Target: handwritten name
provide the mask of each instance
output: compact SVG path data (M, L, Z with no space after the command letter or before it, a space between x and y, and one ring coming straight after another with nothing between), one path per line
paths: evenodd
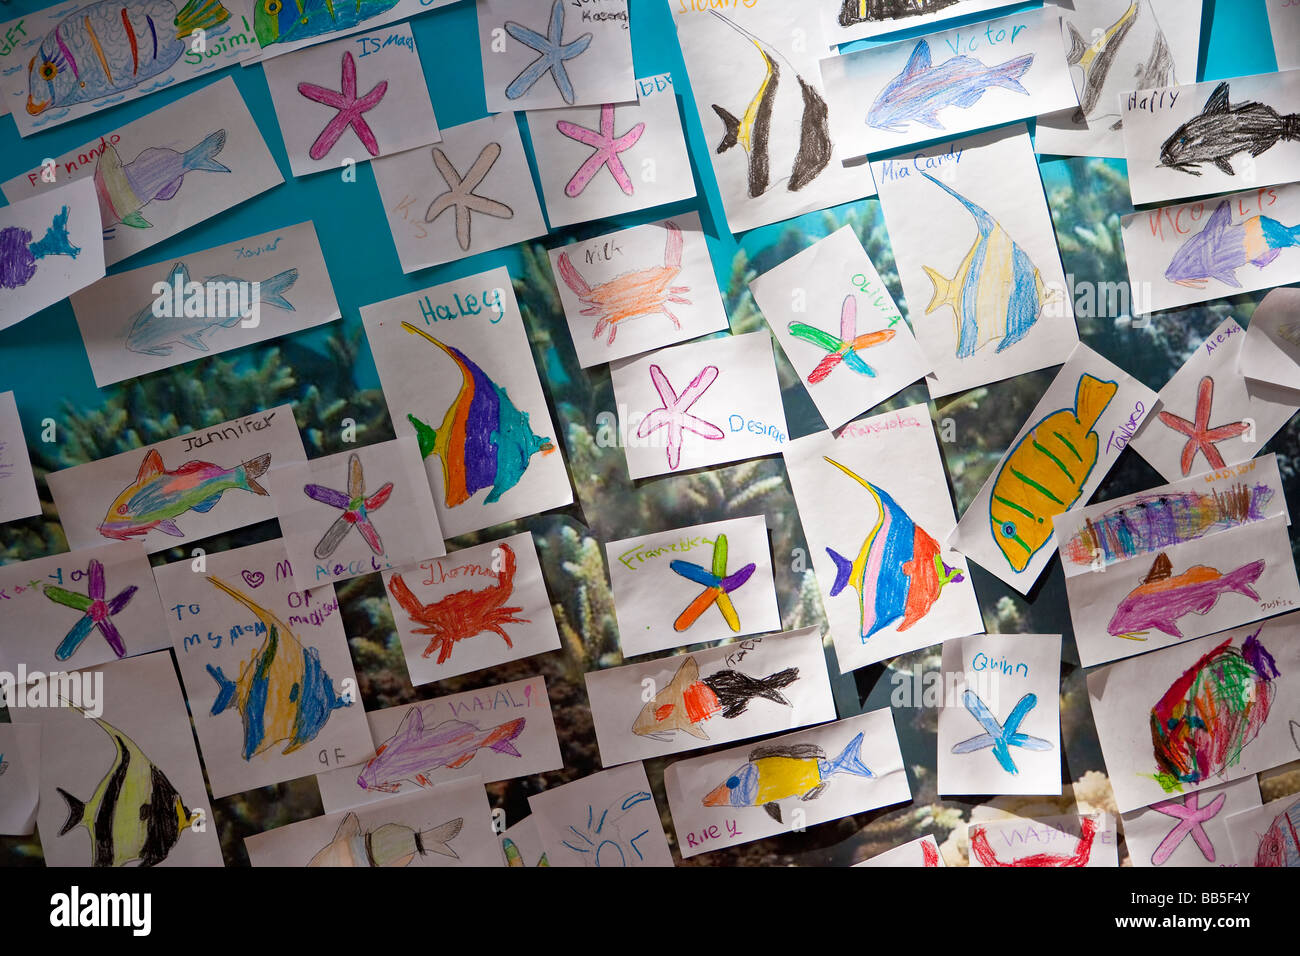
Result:
M1107 453L1113 451L1117 453L1123 450L1129 443L1142 421L1145 413L1145 404L1139 401L1135 403L1134 409L1127 421L1111 431L1107 444Z
M982 652L978 652L972 660L971 670L976 672L987 671L993 671L1006 675L1022 676L1029 677L1029 671L1027 664L1022 661L1014 663L1007 657L991 658Z
M272 410L259 418L247 418L242 421L198 434L181 436L185 452L207 446L215 442L236 439L250 433L258 432L270 428L276 412Z
M491 324L498 324L504 316L504 302L502 289L483 290L481 299L473 294L467 294L463 297L458 293L454 294L452 303L433 303L429 296L423 296L420 301L420 311L427 325L442 321L448 321L480 315L486 307L495 313L495 317L488 319Z
M650 548L639 546L618 555L618 561L630 570L636 570L647 562L666 554L685 553L704 544L713 544L713 539L701 535L683 538L678 541L663 544Z

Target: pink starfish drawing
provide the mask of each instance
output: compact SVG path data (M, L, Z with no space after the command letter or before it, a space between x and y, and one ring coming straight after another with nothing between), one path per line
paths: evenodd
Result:
M690 431L708 440L722 440L726 435L718 426L688 413L692 405L699 400L718 377L720 371L714 366L706 366L678 396L660 366L651 364L650 375L663 405L646 414L636 431L639 438L645 438L662 427L668 429L667 461L671 470L676 470L679 464L684 431Z
M1240 421L1212 428L1209 423L1213 400L1214 382L1212 376L1206 376L1199 382L1195 418L1193 422L1166 411L1161 411L1158 417L1167 427L1188 437L1181 456L1181 469L1184 476L1188 475L1198 452L1203 454L1210 466L1215 469L1225 468L1225 462L1215 443L1243 434L1250 429L1246 422Z
M615 105L606 104L601 107L600 131L594 131L565 120L557 121L557 128L563 135L592 147L595 151L578 169L565 188L565 194L572 198L579 196L603 166L608 166L610 172L625 194L634 195L634 185L619 155L635 145L645 131L645 123L638 123L621 136L615 136Z
M345 52L342 59L341 91L336 91L305 82L299 83L298 92L306 98L337 109L338 113L323 129L309 150L310 157L315 160L323 159L338 141L347 128L351 126L372 157L379 154L378 141L362 114L375 107L386 94L388 82L383 80L362 97L357 97L356 66L351 52Z
M1225 802L1227 794L1221 794L1204 809L1199 806L1200 793L1194 792L1187 795L1183 801L1169 800L1152 805L1152 809L1176 818L1180 821L1171 829L1152 854L1151 861L1153 865L1164 865L1187 836L1191 836L1207 861L1213 863L1216 859L1215 847L1204 830L1204 824L1217 815Z

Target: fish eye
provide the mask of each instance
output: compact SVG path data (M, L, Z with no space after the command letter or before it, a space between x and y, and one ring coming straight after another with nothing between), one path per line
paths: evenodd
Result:
M1016 525L1012 522L1006 522L1001 527L1001 532L1003 536L1010 539L1015 537L1017 532Z
M281 10L283 5L281 0L265 0L263 8L266 13L273 16L278 14Z
M740 782L738 777L733 776L728 778L725 785L728 789L733 790L739 787Z
M126 515L129 510L128 504L123 504L118 506L116 510L119 515Z
M41 65L38 72L41 78L47 81L51 81L57 76L59 71L57 65L50 61L46 60Z

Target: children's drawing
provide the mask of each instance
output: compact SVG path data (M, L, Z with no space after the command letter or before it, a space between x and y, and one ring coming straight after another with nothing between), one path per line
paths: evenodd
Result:
M979 235L950 280L929 266L922 266L933 287L932 298L926 309L927 315L946 305L954 311L958 358L967 358L995 339L1001 339L995 351L999 353L1023 339L1037 321L1044 307L1058 295L1054 290L1046 293L1042 275L1027 254L988 212L924 171L923 176L957 200L973 216Z
M244 319L234 308L228 318L183 315L161 316L155 314L152 301L135 314L126 336L125 349L141 354L155 356L169 356L177 344L205 353L209 351L202 335L215 328L232 328ZM299 279L299 269L290 268L259 282L259 305L273 307L292 312L296 308L284 296ZM170 287L186 288L192 280L185 261L179 261L172 267L165 280ZM243 281L233 276L222 274L209 276L202 281L205 291L210 288L231 288L227 283L239 283Z
M717 366L706 366L688 385L679 396L658 364L652 364L648 370L663 405L647 413L638 427L637 434L638 438L646 438L660 429L666 428L668 436L666 453L669 469L676 470L680 462L684 431L688 431L710 440L720 440L726 437L722 429L712 423L688 413L691 406L695 404L718 378L719 372Z
M120 0L103 0L71 12L44 38L28 65L27 113L33 115L121 93L169 70L188 49L187 38L215 28L229 19L229 11L217 0L189 0L178 10L170 0L152 0L128 5Z
M526 867L523 856L516 843L508 837L502 837L502 849L505 856L507 867ZM544 851L535 866L540 867L550 867Z
M437 664L446 663L457 642L489 631L502 637L508 647L513 648L511 638L503 629L505 624L528 624L529 620L515 617L523 608L503 606L513 593L517 559L513 550L508 544L502 543L503 565L496 584L477 590L469 589L448 594L440 600L426 605L421 603L405 582L401 574L394 574L389 580L389 592L409 616L416 633L431 635L431 639L422 656L428 658L438 649Z
M462 250L468 251L472 240L472 211L507 220L514 218L514 211L510 206L496 200L478 195L475 191L494 166L503 151L501 145L494 142L486 145L463 178L443 151L438 147L431 148L435 165L448 186L448 191L434 198L426 210L424 221L431 224L448 209L454 208L457 240Z
M785 181L787 191L797 192L813 181L831 162L833 150L829 127L829 108L821 93L796 71L788 59L767 43L715 10L709 10L712 15L725 23L755 46L765 62L766 73L753 98L739 119L719 104L710 104L725 126L723 138L715 150L719 155L739 145L747 154L749 196L757 198L773 187L770 149L773 142L773 123L782 76L783 63L790 68L802 94L802 111L797 123L800 141L788 177L780 177L776 182ZM781 142L787 133L784 121L776 135L776 142Z
M101 216L106 238L111 238L117 223L140 229L152 227L140 211L155 199L164 201L172 199L179 191L187 174L197 170L227 173L232 171L214 158L225 146L228 132L220 128L183 153L167 147L149 147L141 151L131 162L123 164L115 146L107 145L99 156L93 177L98 196Z
M836 577L829 593L834 598L848 586L858 591L861 623L860 634L864 642L874 634L902 619L896 630L905 631L926 615L937 601L944 585L965 580L963 572L944 563L938 542L915 523L887 492L830 458L823 459L866 488L874 500L879 515L852 562L831 548L825 549L835 565Z
M228 469L209 462L189 460L173 471L167 471L158 450L152 448L143 459L134 481L115 498L97 529L102 536L124 541L143 536L155 529L176 537L183 537L184 533L175 522L177 518L190 511L206 513L216 506L226 491L237 489L265 497L269 493L256 481L270 468L271 454L267 453Z
M393 8L400 0L352 0L346 3L336 3L331 0L295 0L291 3L284 0L262 0L254 4L254 29L260 46L264 49L276 43L289 43L341 30L348 30Z
M691 291L689 286L672 284L681 271L684 242L681 230L674 221L666 224L667 237L663 264L624 273L592 288L576 269L567 253L560 253L557 266L561 277L585 307L580 314L597 318L592 338L597 338L609 327L608 345L613 346L619 323L644 315L663 314L678 330L683 326L668 304L692 304L684 295Z
M446 345L410 323L403 322L401 327L438 347L454 361L462 374L460 391L437 428L432 428L411 413L406 417L415 429L422 459L437 453L442 463L444 494L447 507L459 506L484 487L491 489L484 503L493 503L518 484L535 454L549 455L556 449L553 442L534 433L529 424L529 414L515 407L504 388L496 384L483 370L456 347Z
M194 821L181 796L160 768L156 766L130 737L101 718L92 718L113 742L115 749L113 762L89 799L84 802L61 788L56 788L68 805L68 817L57 835L64 836L78 826L85 826L93 843L90 865L97 867L119 867L138 860L141 866L153 866L165 859Z
M1206 860L1211 863L1216 862L1216 850L1203 825L1218 815L1227 798L1227 793L1221 793L1205 807L1199 806L1200 792L1193 792L1181 800L1167 800L1153 804L1151 809L1178 820L1177 824L1170 830L1153 852L1150 859L1153 866L1160 866L1166 863L1184 840L1190 836Z
M1001 768L1010 774L1020 773L1010 752L1010 747L1019 747L1027 750L1043 752L1052 750L1053 746L1049 741L1018 731L1028 713L1037 705L1037 696L1032 693L1025 694L1013 708L1004 724L997 719L985 703L976 693L968 689L963 692L963 704L974 719L984 728L985 732L955 744L952 749L953 754L966 754L990 747Z
M1200 165L1210 163L1228 176L1236 175L1230 161L1237 153L1248 152L1253 159L1268 151L1279 142L1300 140L1300 114L1280 114L1273 108L1261 103L1249 101L1233 106L1229 100L1230 84L1226 81L1218 84L1208 99L1201 113L1179 126L1161 145L1159 166L1177 170L1195 176L1201 176Z
M561 844L578 855L583 867L624 867L638 865L646 859L636 842L650 834L650 828L644 828L631 837L625 833L622 822L636 806L649 801L653 806L653 798L649 792L639 791L614 801L598 813L593 805L588 806L585 828L569 824Z
M486 729L480 728L476 722L450 718L426 730L420 706L411 709L394 734L376 749L376 755L366 763L357 779L357 786L364 789L397 793L405 780L423 787L434 786L426 775L440 768L458 769L468 764L481 749L487 748L499 753L520 757L520 753L513 743L525 729L526 718L517 718Z
M380 147L375 135L362 114L378 105L388 90L388 80L381 81L363 96L358 97L355 59L350 51L345 51L342 58L340 91L301 81L297 87L299 93L307 99L335 109L337 113L326 125L308 150L313 160L322 160L335 145L350 126L372 157L379 155Z
M303 490L308 497L342 511L341 515L331 524L315 547L314 554L318 560L324 560L334 553L352 528L358 531L375 555L384 555L384 548L381 539L369 516L387 502L394 489L393 482L386 483L370 496L366 494L363 467L358 453L352 453L348 460L347 493L313 483L306 485Z
M251 611L267 631L262 644L243 665L236 680L227 679L219 666L208 664L206 670L218 684L218 692L211 709L211 716L218 716L232 706L240 712L244 728L243 758L247 761L282 742L286 744L281 754L293 753L319 735L334 710L352 705L351 699L341 697L335 692L332 680L322 667L318 649L304 645L272 612L260 606L243 593L213 576L208 576L209 582Z
M69 216L69 206L63 205L59 213L54 215L52 222L42 239L34 241L31 231L18 226L9 226L0 231L0 288L15 289L27 284L37 274L37 261L51 255L65 255L75 259L81 250L70 241L67 225Z
M634 734L662 741L669 740L678 729L702 740L709 740L703 724L720 713L724 719L733 719L745 713L751 700L761 698L789 708L791 702L779 692L799 679L798 667L789 667L763 678L755 678L732 668L724 668L700 679L698 662L694 656L687 656L667 686L642 708L634 722L632 729Z
M1202 230L1188 238L1176 251L1164 275L1168 281L1190 288L1204 289L1211 278L1233 288L1242 288L1235 272L1249 262L1261 270L1272 263L1283 249L1300 246L1300 224L1289 227L1275 219L1257 214L1233 225L1229 199L1220 202Z
M567 137L592 147L594 151L590 157L582 163L566 186L565 194L572 198L580 196L602 167L608 167L610 173L626 195L633 195L635 190L633 182L622 161L620 154L632 148L640 139L646 128L645 122L638 123L622 135L615 135L615 105L606 104L601 107L600 131L588 129L566 120L557 120L556 129Z
M866 22L890 21L933 14L956 4L960 0L843 0L837 20L841 26L847 27Z
M1214 427L1209 426L1214 394L1214 380L1212 376L1204 376L1198 385L1195 421L1190 421L1166 410L1159 411L1158 418L1167 427L1186 436L1187 440L1180 458L1181 471L1184 476L1189 475L1197 454L1203 455L1210 467L1217 470L1225 468L1225 461L1216 447L1217 443L1237 436L1251 430L1246 422L1240 421Z
M130 585L109 600L105 600L107 590L104 566L98 559L91 558L87 570L87 593L83 595L49 583L43 586L44 595L55 603L81 612L82 616L71 628L55 650L55 657L62 662L70 659L93 629L97 628L118 658L126 656L125 641L111 618L124 609L138 590L137 585Z
M459 834L463 826L463 818L457 818L426 831L417 831L413 828L402 824L390 823L363 833L356 813L349 812L344 818L333 840L313 856L307 867L406 867L417 857L432 852L455 859L460 858L450 844Z
M766 745L754 748L750 753L748 761L703 797L703 805L710 807L762 807L777 823L782 823L780 800L796 797L804 801L815 799L825 791L834 775L843 774L866 778L875 776L860 757L865 731L855 736L838 756L828 760L824 749L814 744Z
M866 121L869 126L894 132L905 132L909 123L920 124L941 132L946 129L938 115L941 110L951 107L967 109L977 104L988 90L998 87L1027 96L1028 92L1019 81L1032 65L1036 56L1031 53L989 67L977 58L963 55L951 57L936 67L932 63L931 49L927 40L921 39L917 43L901 73L886 84L868 111Z
M726 534L720 534L714 539L711 570L706 570L702 566L679 559L670 562L670 567L673 572L705 588L680 614L674 622L674 629L679 632L688 630L709 607L716 605L733 632L740 632L741 622L729 595L747 582L757 568L756 563L751 562L732 574L727 574L728 544Z
M1192 664L1169 688L1151 710L1150 725L1157 772L1153 777L1167 793L1183 791L1184 785L1196 785L1223 774L1240 761L1243 749L1256 737L1267 720L1276 690L1273 681L1281 675L1272 656L1261 644L1258 629L1246 638L1240 649L1233 647L1230 637Z
M1098 459L1099 441L1094 426L1119 389L1118 383L1083 374L1079 379L1073 408L1058 409L1039 421L1006 455L993 484L989 508L992 536L1002 554L1017 572L1025 570L1034 554L1053 536L1052 518L1069 510L1076 503Z
M1076 124L1084 124L1097 106L1111 68L1125 40L1137 19L1140 10L1138 0L1132 0L1129 6L1114 23L1104 30L1095 31L1092 43L1087 43L1073 22L1065 21L1069 37L1068 64L1079 69L1083 79L1078 106L1071 119ZM1138 89L1148 89L1139 85Z
M1178 575L1173 574L1172 563L1166 553L1160 552L1143 582L1126 595L1119 605L1107 628L1113 636L1142 641L1149 629L1155 628L1177 638L1184 637L1175 621L1189 613L1208 614L1224 594L1239 593L1259 602L1260 596L1252 586L1265 571L1265 560L1254 561L1225 574L1212 567L1197 565Z
M1074 852L1067 854L1042 853L1019 857L1012 860L1003 860L998 857L989 840L985 825L972 825L969 829L970 852L986 867L1083 867L1088 865L1098 829L1097 822L1089 817L1082 817L1078 843Z
M536 51L539 56L513 79L504 92L509 99L518 99L526 95L541 78L549 73L566 102L572 105L576 96L564 63L583 54L592 42L593 34L589 32L568 43L564 43L565 11L565 0L555 0L551 9L547 36L543 35L516 22L510 21L505 22L505 30L512 38Z
M1292 804L1279 814L1260 840L1254 862L1255 867L1300 867L1300 801Z
M792 335L818 346L829 353L808 376L808 384L819 384L841 363L859 374L875 378L876 371L861 358L858 351L891 341L896 333L891 328L859 335L857 331L857 301L854 295L848 294L843 302L840 321L840 338L802 322L790 322L788 328Z

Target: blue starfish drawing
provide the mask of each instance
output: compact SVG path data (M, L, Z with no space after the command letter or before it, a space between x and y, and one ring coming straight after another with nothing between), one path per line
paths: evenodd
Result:
M1037 704L1037 696L1031 693L1024 695L1012 710L1004 726L999 722L979 696L967 689L963 695L963 702L966 708L986 732L953 745L952 754L963 754L990 747L1002 768L1009 773L1016 774L1018 770L1010 754L1010 747L1014 746L1034 751L1048 751L1054 748L1049 741L1018 732L1018 728L1026 716Z
M563 42L565 15L564 0L555 0L551 12L548 35L544 36L512 20L505 23L506 32L517 41L537 51L539 56L510 83L505 92L508 98L517 99L528 93L541 77L550 72L566 103L573 105L575 98L573 87L564 64L585 52L594 37L590 32L567 44Z

